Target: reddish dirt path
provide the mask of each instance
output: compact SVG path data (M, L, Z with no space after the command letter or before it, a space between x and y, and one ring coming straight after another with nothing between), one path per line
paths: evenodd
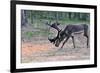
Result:
M35 44L29 43L26 43L22 44L22 57L26 56L30 56L34 53L47 52L45 51L53 50L51 49L55 46L48 44Z

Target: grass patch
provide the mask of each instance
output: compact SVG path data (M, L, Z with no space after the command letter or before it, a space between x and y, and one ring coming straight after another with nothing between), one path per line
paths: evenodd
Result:
M46 31L37 31L33 32L29 31L24 34L29 38L32 38L34 36L46 36L54 34L53 33Z
M32 32L29 31L25 33L28 38L31 38L33 36L33 32Z

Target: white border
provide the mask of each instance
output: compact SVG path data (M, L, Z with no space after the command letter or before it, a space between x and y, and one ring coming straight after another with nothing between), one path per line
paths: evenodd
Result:
M94 64L94 29L93 31L94 27L94 10L92 9L76 8L72 8L66 7L67 8L63 7L56 7L46 6L42 6L28 5L16 5L16 67L17 69L26 68L31 68L46 67L60 66L64 66L79 65ZM90 13L90 32L91 30L90 35L90 43L91 41L90 46L91 50L90 51L90 60L81 60L77 61L79 60L75 61L64 61L50 62L35 63L21 63L21 49L20 51L21 44L21 40L20 42L21 38L21 9L30 10L36 10L51 11L60 11L64 12L62 11L66 12L64 11L69 12L67 11L74 12L85 12Z

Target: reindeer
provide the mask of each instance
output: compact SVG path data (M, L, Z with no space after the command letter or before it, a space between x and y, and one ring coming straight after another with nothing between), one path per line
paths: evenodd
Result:
M85 37L87 38L87 48L88 48L89 36L88 36L88 25L87 24L73 25L73 24L66 25L66 27L62 30L62 29L58 28L58 25L61 25L59 23L53 23L51 26L50 24L46 24L55 29L58 31L57 36L52 39L49 38L48 39L51 43L55 44L56 47L59 47L60 44L64 40L63 44L62 44L61 48L63 48L64 45L68 40L71 37L73 42L74 49L76 46L75 46L75 42L74 42L74 35L72 34L79 33L79 34L83 32ZM64 39L65 39L65 40Z

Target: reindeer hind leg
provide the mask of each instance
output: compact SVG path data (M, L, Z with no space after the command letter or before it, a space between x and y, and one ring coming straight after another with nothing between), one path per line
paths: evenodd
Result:
M88 34L85 33L84 35L87 39L87 49L89 46L89 39Z
M75 45L74 36L71 36L72 38L74 49L75 47Z

